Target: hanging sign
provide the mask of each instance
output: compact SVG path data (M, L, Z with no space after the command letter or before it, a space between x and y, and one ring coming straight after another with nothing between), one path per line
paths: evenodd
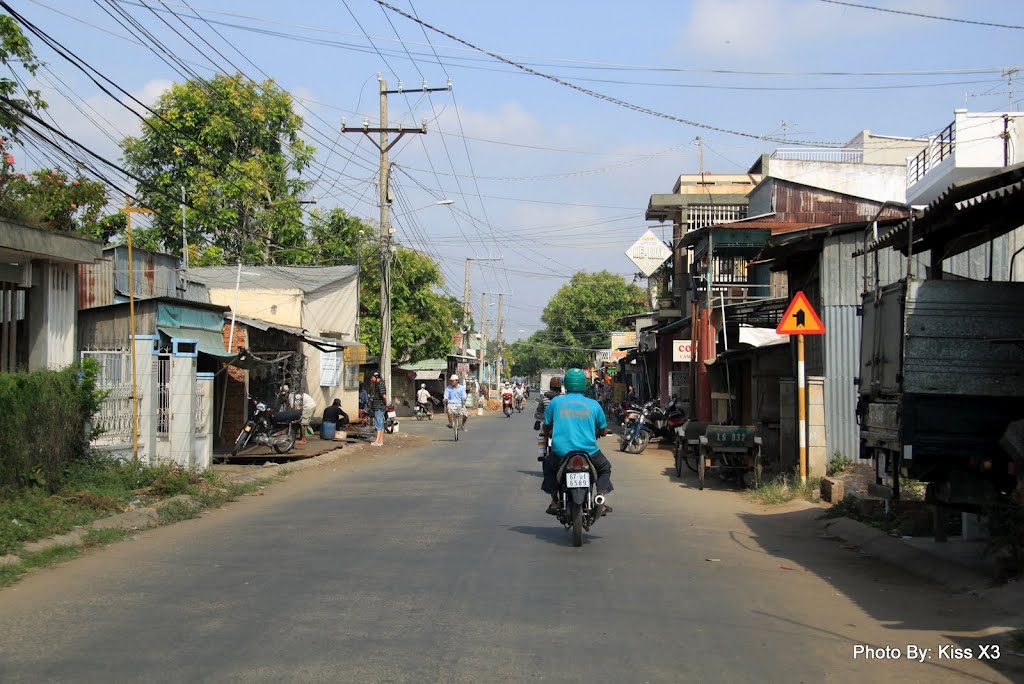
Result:
M627 250L626 254L645 276L649 277L673 254L667 245L650 230L649 230Z
M688 363L692 361L692 341L688 339L673 340L673 362L683 362Z
M825 333L825 327L819 317L802 291L798 291L791 301L776 329L776 334L799 335L819 335Z

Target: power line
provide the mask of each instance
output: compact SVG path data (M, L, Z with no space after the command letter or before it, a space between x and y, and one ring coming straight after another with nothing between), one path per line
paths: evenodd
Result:
M899 10L838 0L818 0L821 2L836 5L893 14L964 24L1019 30L1024 30L1024 26L964 19L927 14L903 10Z

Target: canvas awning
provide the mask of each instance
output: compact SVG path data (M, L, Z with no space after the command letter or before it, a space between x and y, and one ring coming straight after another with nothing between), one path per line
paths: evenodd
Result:
M158 326L159 331L174 340L180 340L185 339L198 341L198 351L214 357L222 361L227 361L236 357L224 349L222 333L198 328L186 327Z

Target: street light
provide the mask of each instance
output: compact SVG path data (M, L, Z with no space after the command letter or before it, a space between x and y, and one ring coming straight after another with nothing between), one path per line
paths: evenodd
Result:
M396 215L396 217L405 216L429 208L436 206L448 206L454 204L456 200L445 198L447 199L442 199L430 204L402 213Z

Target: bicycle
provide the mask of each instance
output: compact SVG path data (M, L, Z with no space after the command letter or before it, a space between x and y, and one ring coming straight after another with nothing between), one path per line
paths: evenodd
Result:
M461 406L455 407L450 406L446 407L447 411L452 417L451 424L454 434L454 441L459 441L459 434L463 429L462 423L463 423L462 417L468 415L465 407Z

